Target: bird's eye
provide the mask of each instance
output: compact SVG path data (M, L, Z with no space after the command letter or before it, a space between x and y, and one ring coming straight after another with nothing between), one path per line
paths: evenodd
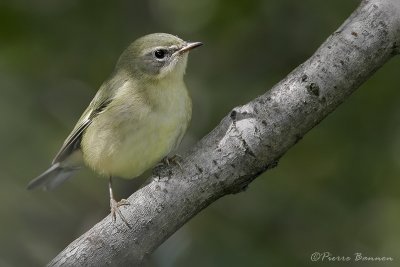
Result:
M163 59L166 55L166 51L161 49L159 49L154 52L154 56L158 59Z

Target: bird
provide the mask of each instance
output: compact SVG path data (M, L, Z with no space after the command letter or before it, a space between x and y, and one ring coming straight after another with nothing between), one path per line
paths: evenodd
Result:
M29 182L27 189L41 188L45 190L53 189L72 176L83 167L87 166L100 176L108 178L111 215L115 223L117 213L127 226L130 226L118 207L131 204L124 199L118 202L115 200L112 185L112 177L119 177L129 179L137 177L147 170L153 167L177 149L187 129L191 119L192 109L191 99L183 78L186 70L189 51L202 45L202 42L187 42L174 35L166 33L154 33L138 38L127 47L120 56L110 77L103 83L54 158L49 168L37 177Z

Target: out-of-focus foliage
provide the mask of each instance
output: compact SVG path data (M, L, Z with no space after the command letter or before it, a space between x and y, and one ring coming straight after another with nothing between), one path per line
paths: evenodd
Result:
M185 1L181 0L119 1L35 0L2 0L0 4L0 121L2 126L0 148L0 266L42 266L68 244L109 212L107 183L89 171L83 172L53 192L25 191L26 183L49 166L50 161L103 80L110 74L120 53L135 38L151 32L170 32L188 40L203 41L206 45L191 54L186 78L194 101L194 113L191 127L182 147L186 148L211 130L229 110L263 93L311 55L324 39L342 23L359 3L354 0L268 0L233 1L220 0ZM310 255L315 251L330 251L333 255L353 256L357 251L370 256L390 256L399 262L400 222L400 61L397 57L382 68L338 109L313 130L281 159L278 167L256 179L245 192L221 199L194 218L157 250L152 261L152 266L311 266ZM115 180L117 196L124 197L135 191L144 179L129 181Z

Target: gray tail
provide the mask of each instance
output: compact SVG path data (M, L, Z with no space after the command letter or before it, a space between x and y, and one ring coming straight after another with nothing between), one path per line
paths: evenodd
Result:
M45 190L49 190L53 189L61 184L74 174L78 169L67 168L63 167L60 166L60 163L55 163L47 170L39 176L34 179L30 181L27 187L28 190L36 188L41 187Z

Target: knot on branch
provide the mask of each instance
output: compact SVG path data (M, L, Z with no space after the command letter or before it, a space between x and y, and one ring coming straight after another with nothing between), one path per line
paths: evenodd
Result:
M244 106L238 107L232 110L230 114L231 124L228 129L226 134L219 144L220 145L226 144L226 142L229 137L233 137L240 141L239 147L243 148L244 152L254 158L258 157L249 143L246 139L248 139L249 133L253 132L256 127L257 122L256 119L257 114L254 114L254 109L248 105ZM236 147L238 145L232 144Z

